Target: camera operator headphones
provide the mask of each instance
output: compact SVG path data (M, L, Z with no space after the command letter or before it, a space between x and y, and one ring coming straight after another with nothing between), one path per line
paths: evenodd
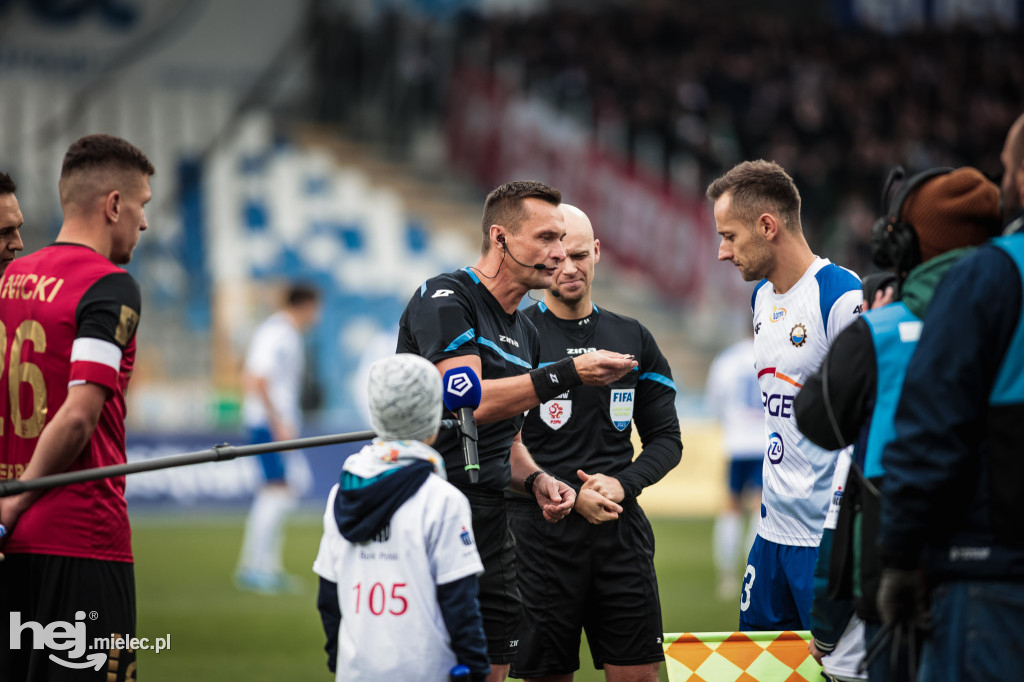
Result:
M893 185L906 177L906 172L900 165L890 170L882 192L883 211L888 206L886 215L875 222L871 231L870 245L874 264L883 269L895 269L901 280L906 277L910 270L921 262L921 254L917 235L912 225L902 220L904 204L909 196L922 185L933 178L952 172L953 168L947 167L930 169L914 175L903 183L889 202Z

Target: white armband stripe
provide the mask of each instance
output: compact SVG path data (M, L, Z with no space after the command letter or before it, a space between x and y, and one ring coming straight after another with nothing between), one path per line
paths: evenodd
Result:
M74 340L71 355L71 363L83 361L101 364L119 371L123 351L114 343L96 338L82 337Z

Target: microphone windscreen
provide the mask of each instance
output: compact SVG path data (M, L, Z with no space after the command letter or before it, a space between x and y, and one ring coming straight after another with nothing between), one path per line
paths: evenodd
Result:
M446 371L442 378L443 396L443 401L447 409L455 411L463 407L475 408L479 406L482 395L482 385L475 372L469 366L453 367Z

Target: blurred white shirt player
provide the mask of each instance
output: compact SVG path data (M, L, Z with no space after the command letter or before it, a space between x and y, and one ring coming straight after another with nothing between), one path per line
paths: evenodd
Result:
M286 311L279 311L265 320L255 331L247 351L244 368L246 376L246 389L242 409L243 422L247 428L270 428L284 436L294 437L298 432L301 421L301 414L299 402L304 362L304 353L302 332L293 316Z
M345 461L339 483L332 488L324 515L324 532L313 569L321 578L318 603L327 638L328 664L339 680L419 680L445 682L456 663L470 667L470 680L483 680L490 670L477 594L477 577L484 571L473 536L469 501L447 481L443 457L427 445L435 440L441 417L441 377L432 363L416 355L399 354L377 361L369 370L368 387L371 422L379 437Z
M717 516L713 532L713 548L718 577L719 598L733 598L736 594L738 553L742 549L744 555L750 548L757 528L762 482L762 463L765 447L765 420L756 370L753 338L748 338L731 345L719 353L712 363L708 374L706 396L710 409L720 425L724 447L729 459L729 506ZM743 530L742 511L753 503L753 510L747 530Z
M297 438L300 434L301 418L300 396L305 360L302 335L318 320L320 308L319 293L309 286L297 284L290 287L285 308L271 316L258 327L250 343L244 367L245 396L242 409L243 419L251 443L256 444ZM264 482L253 501L247 521L235 582L240 589L269 593L296 590L300 582L284 572L282 562L285 519L300 497L309 489L311 478L308 464L300 450L287 453L270 453L258 456Z

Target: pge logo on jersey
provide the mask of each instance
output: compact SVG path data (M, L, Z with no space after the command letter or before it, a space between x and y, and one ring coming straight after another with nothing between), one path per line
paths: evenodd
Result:
M791 418L793 414L792 409L795 398L793 395L781 394L769 394L762 392L762 403L769 415L787 419Z
M465 395L471 389L473 385L467 373L462 372L449 376L448 381L447 392L455 395L461 397Z

